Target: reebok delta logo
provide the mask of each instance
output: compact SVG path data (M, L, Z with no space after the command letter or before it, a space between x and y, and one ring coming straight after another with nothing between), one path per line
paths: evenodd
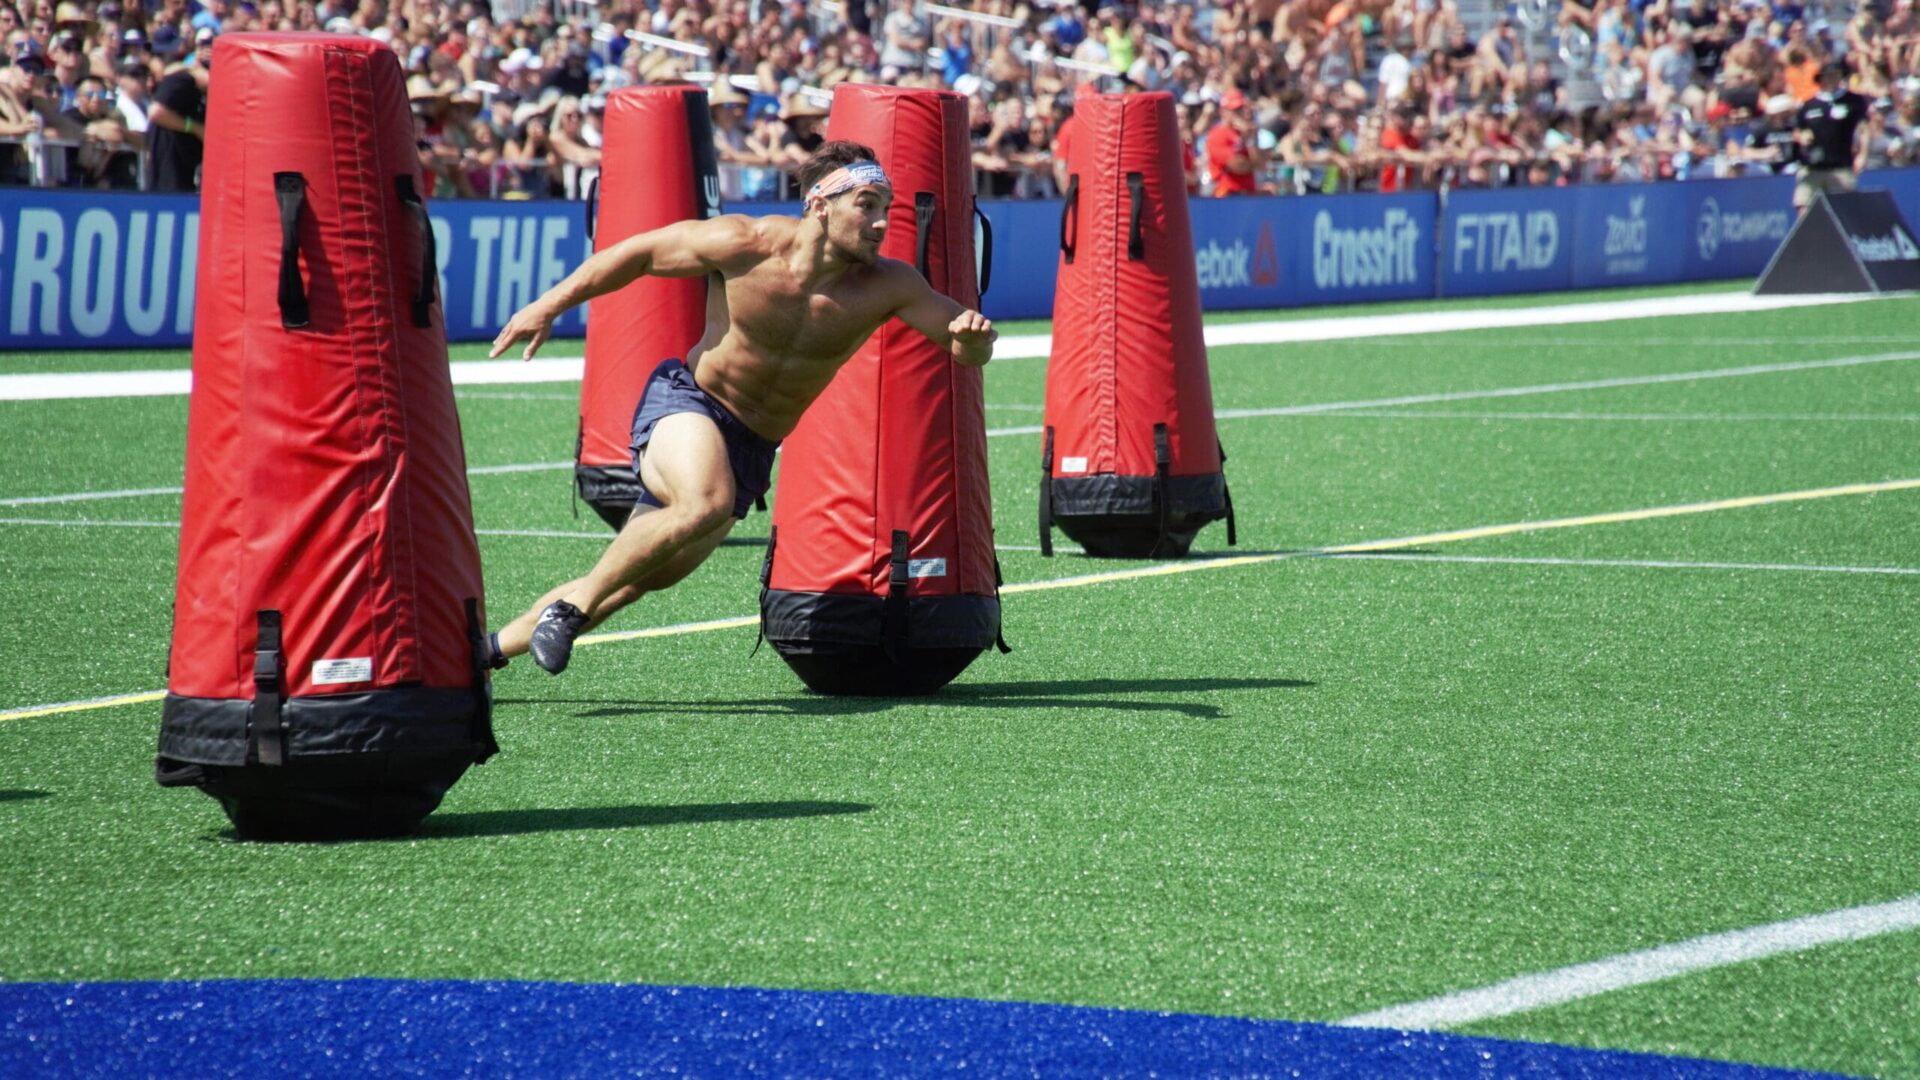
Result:
M1251 268L1253 251L1243 242L1236 239L1231 246L1223 249L1211 240L1196 252L1196 265L1199 288L1204 289L1246 287L1253 283Z
M1866 263L1893 262L1904 262L1920 260L1920 246L1902 229L1896 226L1884 237L1862 237L1849 234L1848 241L1859 260Z

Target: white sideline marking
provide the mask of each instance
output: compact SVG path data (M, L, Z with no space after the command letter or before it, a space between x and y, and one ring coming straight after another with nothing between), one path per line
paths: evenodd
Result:
M1347 415L1357 411L1444 402L1487 399L1713 379L1854 366L1920 359L1920 351L1899 352L1726 368L1522 386L1277 407L1216 410L1215 419L1230 419L1312 415L1331 413ZM989 437L1042 434L1044 426L1020 426L989 429Z
M182 488L175 487L131 489L73 493L56 495L17 497L0 499L0 506L14 506L37 505L161 495L181 494Z
M1920 568L1877 566L1691 561L1477 556L1374 552L1332 553L1323 557L1345 560L1356 560L1541 566L1831 573L1866 575L1920 575ZM119 527L179 529L179 522L87 519L0 518L0 525L68 527ZM552 530L476 528L476 536L571 539L606 542L612 538L612 532L585 532ZM996 552L1037 553L1042 549L1037 545L998 544ZM1072 543L1060 543L1053 550L1063 554L1084 554L1084 550Z
M1368 415L1366 411L1412 404L1521 396L1605 388L1758 375L1795 371L1844 367L1920 359L1920 351L1904 352L1661 374L1376 399L1267 408L1219 410L1215 418L1228 419L1329 414ZM0 498L0 506L87 501L149 495L181 494L182 488L170 487L9 498ZM469 475L490 475L571 469L573 461L512 464L469 468ZM989 428L987 437L1000 437L1042 434L1043 426ZM1418 413L1390 413L1395 416Z
M1645 299L1498 309L1475 309L1207 325L1204 336L1208 347L1340 340L1530 326L1548 326L1670 316L1747 312L1867 301L1872 297L1851 295L1757 297L1743 293L1708 293ZM0 375L0 401L185 395L191 387L190 370ZM454 386L579 382L584 369L584 357L557 357L530 360L457 361L449 364ZM996 359L1032 359L1051 355L1051 335L1007 335L996 344Z
M1357 401L1324 403L1273 408L1218 410L1216 416L1222 418L1242 418L1306 414L1469 400L1475 400L1727 378L1885 363L1920 358L1920 351L1905 351L1817 360L1786 362L1758 365L1499 388L1410 395Z
M1631 422L1759 422L1782 423L1815 422L1847 422L1851 423L1884 422L1905 423L1920 422L1920 414L1722 414L1700 413L1615 413L1485 412L1418 410L1345 410L1333 413L1313 414L1335 418L1350 417L1396 419L1461 419L1484 420Z
M0 498L0 506L16 506L93 501L142 496L179 495L184 492L181 486L72 493L58 495ZM526 463L476 467L467 470L468 475L490 475L548 471L574 467L572 462Z
M1803 490L1552 519L1529 520L1297 551L1200 559L1012 584L1001 589L1003 595L1060 589L1265 564L1297 558L1381 551L1513 534L1618 523L1834 497L1920 489L1920 477ZM742 616L702 622L581 636L575 644L586 645L750 626L758 622L758 616ZM0 721L109 707L140 701L159 700L163 691L149 691L128 695L0 710Z
M1887 902L1851 908L1702 937L1520 977L1484 987L1360 1014L1337 1022L1342 1026L1418 1030L1452 1027L1559 1004L1615 990L1647 984L1695 972L1838 943L1920 928L1920 895Z
M1408 553L1363 552L1359 553L1333 553L1326 557L1342 560L1363 560L1584 567L1793 572L1877 575L1920 575L1920 568L1903 567L1694 561L1477 556Z

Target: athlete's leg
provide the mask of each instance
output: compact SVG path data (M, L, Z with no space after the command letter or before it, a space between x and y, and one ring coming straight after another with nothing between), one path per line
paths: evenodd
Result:
M631 602L646 585L665 587L651 578L671 568L675 582L704 560L731 528L735 486L725 443L712 418L696 413L678 413L662 418L654 427L641 463L641 481L663 505L659 509L631 517L589 573L560 587L498 633L499 649L504 657L525 652L543 614L562 601L590 621L622 606L609 601Z
M681 581L706 560L731 531L732 518L727 526L714 530L682 548L677 555L641 581L621 587L602 601L580 632L585 633L597 627L614 613L649 593L665 589ZM503 658L526 653L532 631L541 612L552 603L563 598L579 585L582 579L575 579L555 587L537 601L528 611L500 630L498 637ZM659 507L636 506L635 516L660 512Z

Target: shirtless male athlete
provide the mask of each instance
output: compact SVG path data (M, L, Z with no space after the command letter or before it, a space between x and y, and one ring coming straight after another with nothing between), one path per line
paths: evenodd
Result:
M590 572L552 590L491 638L494 664L529 650L540 667L556 675L568 665L574 638L645 594L677 584L705 560L769 485L774 452L842 366L876 329L895 316L950 352L954 362L974 368L988 363L997 335L988 319L935 291L911 264L879 256L893 190L869 148L848 141L823 144L797 175L807 192L802 218L728 215L676 224L629 238L589 258L569 277L512 317L493 344L492 357L524 339L526 359L548 338L554 318L576 304L621 288L641 276L688 277L711 275L705 333L685 359L661 362L642 392L633 425L635 468L644 489L635 511Z

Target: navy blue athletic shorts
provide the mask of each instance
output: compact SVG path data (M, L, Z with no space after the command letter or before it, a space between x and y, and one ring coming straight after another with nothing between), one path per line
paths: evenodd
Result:
M734 517L744 519L754 504L770 487L772 467L779 442L766 439L749 428L722 404L697 385L692 373L680 359L663 360L649 377L636 408L632 426L632 446L636 479L640 473L640 460L657 422L665 416L681 413L694 413L710 417L722 433L736 485ZM638 504L660 508L663 504L646 489L642 480Z

